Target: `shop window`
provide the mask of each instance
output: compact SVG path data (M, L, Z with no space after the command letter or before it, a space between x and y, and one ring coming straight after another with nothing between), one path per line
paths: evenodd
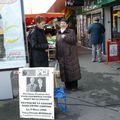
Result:
M113 15L112 13L113 17L112 28L112 33L113 41L120 41L120 6L118 7L114 6L116 7L113 7Z

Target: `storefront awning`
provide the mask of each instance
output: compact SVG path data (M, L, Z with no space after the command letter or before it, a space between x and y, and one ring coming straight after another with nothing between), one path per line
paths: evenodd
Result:
M39 16L46 18L46 22L50 21L52 19L60 17L64 17L64 13L42 13L38 14L25 14L26 23L26 27L27 26L35 24L35 19L38 15Z
M51 18L62 17L64 16L64 13L42 13L38 14L27 14L26 13L25 18L34 18L38 16L39 16L47 18Z
M65 1L67 0L56 0L56 1L47 12L57 12L64 13L64 16L67 20L71 15L73 11L72 10L72 9L69 8L65 6Z

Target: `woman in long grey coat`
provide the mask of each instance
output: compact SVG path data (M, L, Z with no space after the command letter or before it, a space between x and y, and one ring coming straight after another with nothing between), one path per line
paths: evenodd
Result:
M74 30L68 28L68 25L67 20L63 19L60 22L60 29L57 33L56 50L56 56L59 63L60 69L60 74L62 82L65 82L65 86L66 88L71 90L72 89L77 89L78 85L78 81L76 80L79 80L81 78L80 67L78 58L77 49L76 43L77 43L76 35L74 31Z

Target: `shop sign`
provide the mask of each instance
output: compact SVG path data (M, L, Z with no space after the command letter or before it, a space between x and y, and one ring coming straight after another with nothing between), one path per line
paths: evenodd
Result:
M120 10L120 5L115 6L113 7L113 11Z
M95 4L98 5L102 5L116 1L117 0L96 0Z
M88 11L92 9L99 8L103 5L113 2L117 1L115 0L95 0L91 1L89 0L85 0L84 3L83 11Z

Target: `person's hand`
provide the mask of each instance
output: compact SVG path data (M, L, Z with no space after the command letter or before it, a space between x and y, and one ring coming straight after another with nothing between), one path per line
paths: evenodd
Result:
M64 38L65 36L65 34L61 35L61 38Z
M49 45L49 48L53 48L53 45Z
M46 49L45 52L48 52L48 49Z

